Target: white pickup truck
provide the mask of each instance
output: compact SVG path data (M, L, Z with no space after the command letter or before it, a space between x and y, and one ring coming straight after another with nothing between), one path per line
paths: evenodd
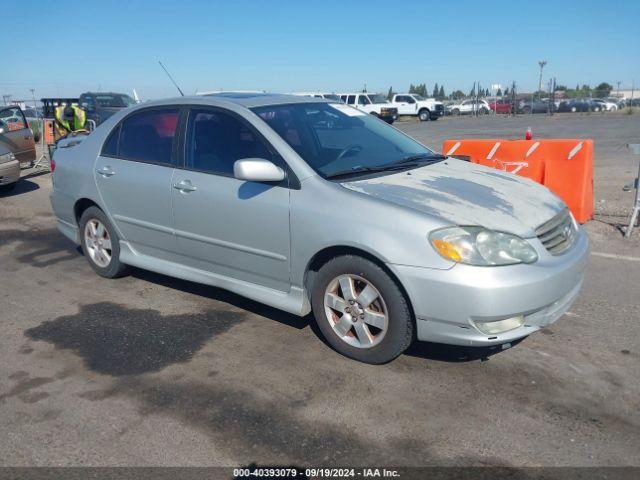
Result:
M391 104L398 109L398 115L411 115L418 116L421 121L436 120L444 115L444 105L440 102L432 98L426 98L418 94L409 94L405 93L394 95Z
M391 124L398 118L398 111L396 107L390 104L384 96L380 94L376 94L360 92L358 93L341 93L340 97L343 102L377 117Z

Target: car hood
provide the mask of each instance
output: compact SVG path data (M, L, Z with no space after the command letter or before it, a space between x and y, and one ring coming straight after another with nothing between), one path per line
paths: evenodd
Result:
M545 187L525 178L461 160L450 158L443 162L386 176L346 182L341 185L351 190L422 212L455 225L477 225L494 230L512 233L527 238L535 236L535 229L567 207L565 203Z

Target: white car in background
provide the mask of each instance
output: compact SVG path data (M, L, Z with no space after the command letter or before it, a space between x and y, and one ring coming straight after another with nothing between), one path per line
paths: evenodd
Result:
M606 99L601 99L597 98L592 100L594 101L592 102L599 104L601 107L601 111L617 111L618 107L617 103L611 101Z
M452 115L473 114L477 111L480 114L489 114L491 110L488 102L484 100L465 100L461 102L453 104L448 106L447 109Z
M398 109L398 115L408 115L417 116L421 121L436 120L444 115L444 107L443 103L438 101L433 98L426 98L418 94L404 93L394 95L391 104Z
M390 124L392 124L398 117L398 109L388 102L387 98L381 94L359 92L357 93L341 93L340 96L341 100L351 106L375 116Z

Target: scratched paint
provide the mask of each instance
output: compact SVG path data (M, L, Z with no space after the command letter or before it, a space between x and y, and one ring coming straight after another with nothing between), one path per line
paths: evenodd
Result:
M565 207L564 203L545 187L525 178L502 172L486 167L455 159L449 159L445 162L391 175L342 183L346 188L414 209L457 225L478 225L495 230L509 232L526 237L535 236L535 228L550 219Z

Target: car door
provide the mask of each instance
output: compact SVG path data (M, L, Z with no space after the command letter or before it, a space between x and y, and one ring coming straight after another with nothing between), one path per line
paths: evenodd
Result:
M278 184L243 181L233 177L234 161L244 158L263 158L286 167L275 151L247 121L237 114L227 110L210 107L194 108L189 113L186 132L183 165L175 170L172 182L174 226L181 262L201 270L287 292L290 286L289 188L286 180Z
M403 95L401 96L397 96L396 99L398 111L398 114L403 115L407 115L415 113L415 101L412 97Z
M103 206L121 234L123 240L127 242L139 253L170 260L176 249L176 242L172 232L171 193L171 180L177 155L177 131L180 114L179 107L154 107L137 111L128 116L115 127L109 135L95 164L95 178Z
M0 107L0 144L4 146L13 153L20 163L30 163L35 161L36 155L35 144L32 132L20 108L15 105L10 107Z

